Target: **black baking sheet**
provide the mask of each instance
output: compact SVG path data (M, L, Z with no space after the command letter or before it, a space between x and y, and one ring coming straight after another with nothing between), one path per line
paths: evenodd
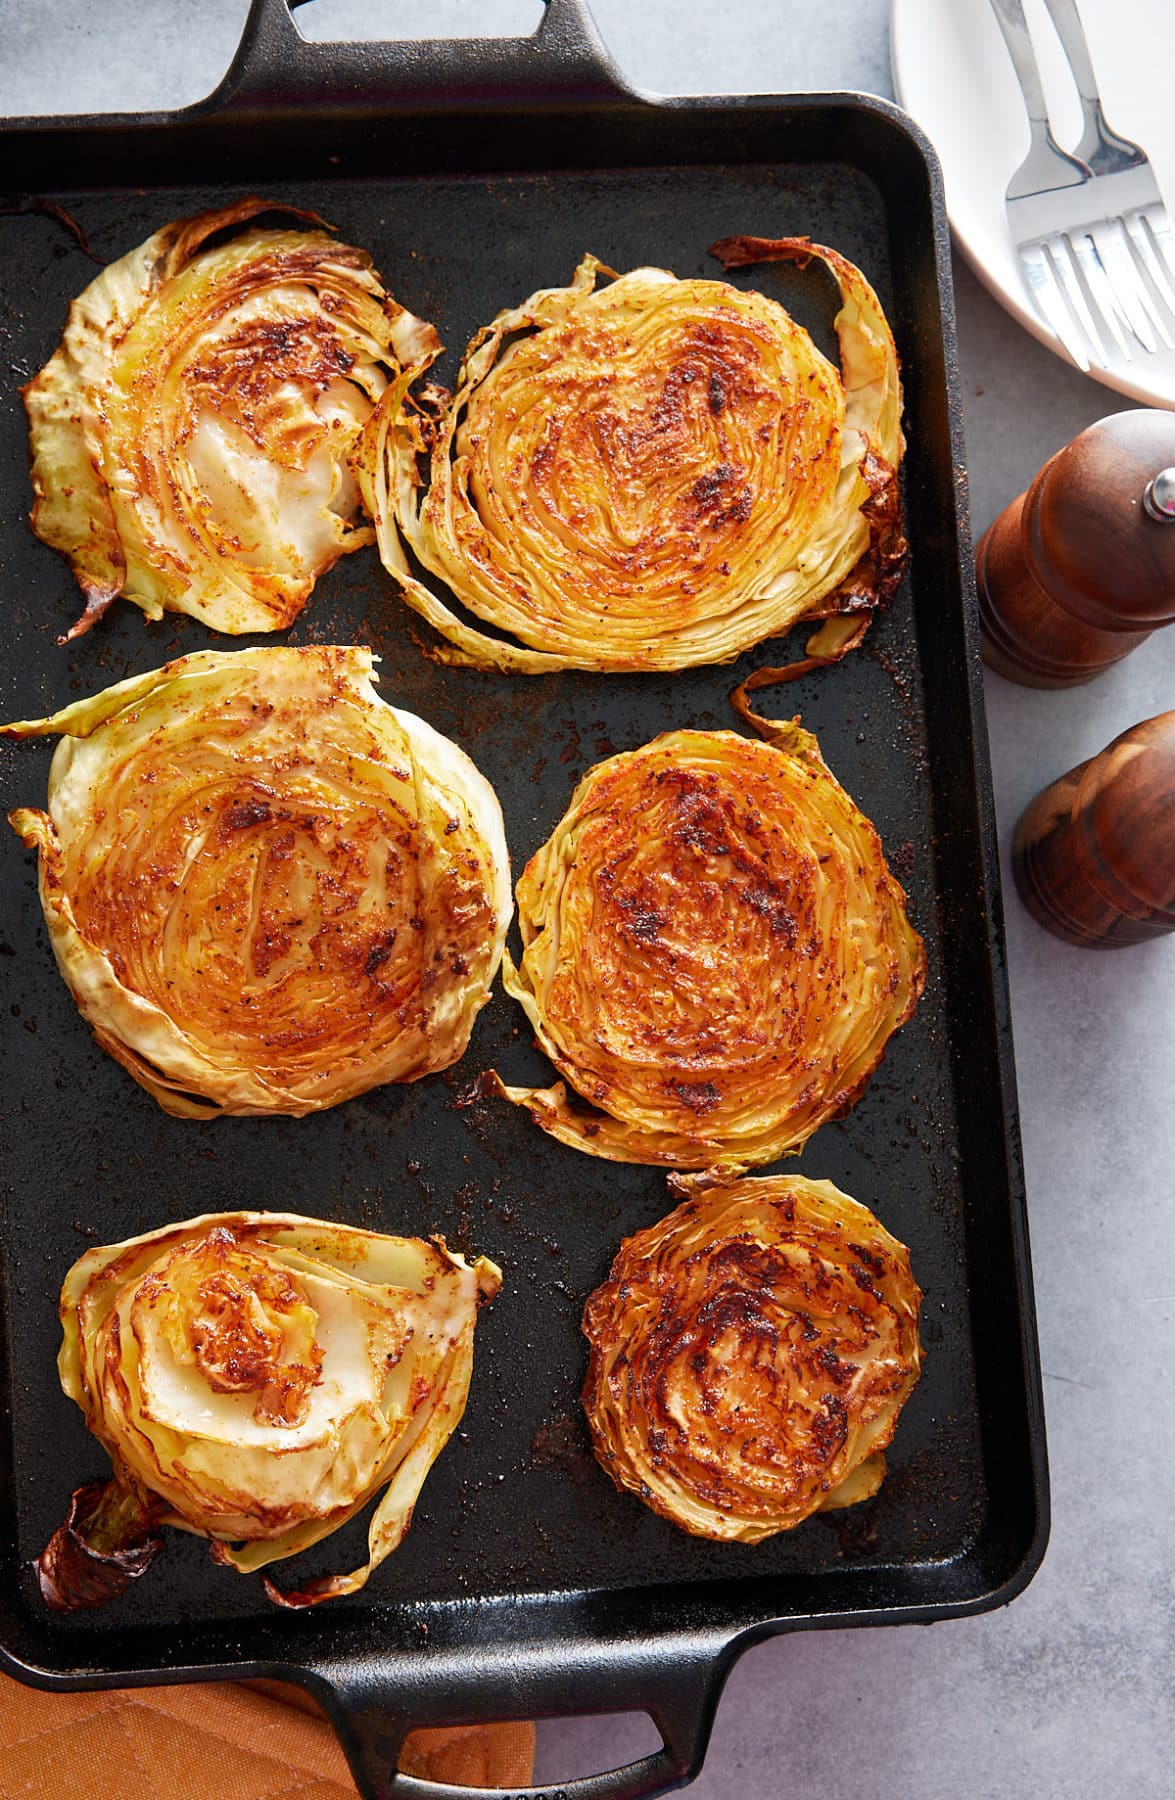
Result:
M907 232L899 200L855 160L788 160L785 130L774 159L547 174L375 177L57 193L105 263L168 220L254 192L316 210L371 255L395 297L439 326L448 376L473 329L538 287L566 282L585 250L620 270L651 262L683 276L719 274L705 248L720 235L810 233L862 266L894 323L907 380L909 571L892 608L846 663L760 698L815 730L831 768L878 828L928 949L928 991L849 1118L823 1127L788 1167L837 1182L909 1246L924 1296L925 1373L903 1413L879 1496L752 1548L693 1540L616 1490L592 1462L576 1396L586 1363L579 1313L623 1235L658 1218L673 1204L661 1172L591 1160L542 1136L522 1111L492 1100L464 1103L480 1070L494 1065L510 1080L547 1079L521 1011L496 988L462 1063L442 1077L380 1090L312 1119L173 1121L91 1039L52 963L29 857L14 836L0 843L0 957L6 1110L2 1202L7 1389L0 1448L12 1524L0 1552L1 1637L12 1652L51 1670L199 1663L211 1644L249 1658L261 1640L297 1660L311 1621L275 1617L257 1582L212 1566L204 1543L171 1532L167 1554L135 1589L100 1613L49 1619L28 1566L62 1516L71 1488L108 1465L56 1383L57 1288L81 1251L205 1210L280 1208L413 1235L442 1231L451 1245L499 1260L506 1286L479 1323L472 1395L463 1425L428 1477L408 1540L359 1596L319 1610L314 1623L339 1634L373 1614L385 1647L418 1647L423 1629L475 1601L488 1634L502 1596L612 1594L644 1606L668 1583L762 1616L939 1600L960 1607L1017 1575L1039 1531L1023 1358L1025 1332L1005 1002L989 921L983 844L992 822L970 711L976 688L960 572L942 336L924 213ZM381 692L459 741L497 788L516 875L562 814L575 782L594 761L679 726L733 727L726 696L737 678L784 655L769 643L730 666L662 676L504 677L438 666L421 650L426 629L400 604L373 551L359 551L331 571L284 642L367 642L381 655ZM68 568L29 532L26 428L17 389L54 350L71 299L97 270L53 219L34 213L0 219L0 570L3 598L0 716L31 717L218 639L188 619L149 624L124 601L87 637L64 649L54 641L80 608ZM832 282L815 266L750 270L733 278L782 299L831 351ZM43 805L52 743L0 746L2 803ZM356 1522L295 1565L299 1577L363 1561L365 1527Z

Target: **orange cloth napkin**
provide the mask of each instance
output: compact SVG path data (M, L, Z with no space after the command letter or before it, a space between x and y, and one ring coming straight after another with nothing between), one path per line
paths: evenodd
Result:
M333 1731L308 1694L271 1683L246 1685L217 1683L76 1693L49 1693L31 1689L0 1675L0 1800L355 1800L356 1790ZM518 1722L414 1731L404 1742L400 1768L423 1779L494 1788L523 1787L531 1781L534 1757L534 1726Z

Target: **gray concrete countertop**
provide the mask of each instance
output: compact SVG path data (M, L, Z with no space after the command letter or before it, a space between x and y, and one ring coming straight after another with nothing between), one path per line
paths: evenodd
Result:
M1005 883L1008 945L1053 1493L1052 1537L1042 1572L1007 1610L919 1630L846 1630L778 1638L746 1654L730 1679L696 1800L873 1800L1166 1800L1175 1790L1175 1736L1170 1474L1175 1444L1171 1391L1175 1266L1173 1055L1175 1051L1175 937L1105 954L1069 949L1038 928L1019 906L1005 861L1017 815L1038 788L1139 720L1175 705L1175 631L1157 635L1093 686L1050 695L987 677L987 703ZM855 88L891 96L887 0L724 0L591 0L599 27L630 81L666 93ZM196 8L161 0L0 0L0 113L139 109L184 104L208 91L227 65L245 12L245 0L205 0ZM1022 332L960 263L956 275L972 515L976 533L1031 479L1041 462L1090 422L1129 404L1066 366ZM388 37L531 28L535 0L435 0L412 21L407 4L320 0L298 16L306 35ZM648 1721L560 1720L541 1727L537 1779L550 1784L650 1747Z

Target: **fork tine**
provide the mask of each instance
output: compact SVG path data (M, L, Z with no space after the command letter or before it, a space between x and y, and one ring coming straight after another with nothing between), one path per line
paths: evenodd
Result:
M1137 231L1131 229L1131 220L1124 218L1120 222L1123 229L1126 247L1136 266L1144 301L1157 336L1168 349L1175 348L1175 338L1172 334L1175 327L1175 292L1165 277L1162 267L1149 242L1145 229Z
M1159 259L1170 279L1175 282L1175 233L1166 206L1161 204L1146 206L1143 216L1154 239Z
M1139 268L1131 254L1123 220L1115 218L1093 226L1093 236L1119 306L1135 335L1149 352L1156 352L1157 338L1170 348L1172 340L1148 290Z
M1130 335L1146 350L1152 352L1158 347L1140 315L1129 288L1135 279L1133 269L1124 272L1115 256L1113 235L1105 230L1102 222L1089 222L1080 232L1074 231L1073 240L1081 246L1078 259L1090 292L1099 308L1106 316L1119 347L1128 359L1132 354Z
M1042 243L1022 245L1020 251L1021 267L1038 310L1079 369L1088 373L1090 368L1089 350L1068 309L1052 262L1046 255ZM1100 349L1098 337L1089 320L1088 345L1096 346L1095 355Z
M1122 336L1120 323L1113 304L1113 296L1105 293L1105 276L1097 265L1092 245L1075 233L1072 240L1060 233L1048 242L1067 301L1076 314L1094 347L1094 361L1103 362L1112 336L1128 361L1131 355L1129 344ZM1080 278L1086 271L1087 261L1093 265L1094 282Z
M1129 322L1121 310L1088 227L1072 231L1071 246L1085 280L1086 287L1103 325L1115 342L1124 360L1133 360L1132 350L1123 329Z
M1144 210L1126 216L1124 223L1134 250L1161 299L1175 320L1175 285L1171 274L1157 251L1154 230L1148 211Z

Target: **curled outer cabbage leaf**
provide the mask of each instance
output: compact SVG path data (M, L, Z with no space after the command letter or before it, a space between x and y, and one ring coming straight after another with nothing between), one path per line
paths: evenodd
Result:
M175 609L229 634L282 629L303 609L318 576L344 553L372 540L371 528L354 524L359 499L348 456L390 376L428 350L435 334L386 295L366 253L333 241L314 214L247 198L230 207L172 223L103 271L72 305L60 347L23 393L30 423L35 532L68 558L87 603L69 637L87 629L121 592L153 619ZM282 229L250 222L276 210L289 221Z
M788 239L794 259L823 258L840 287L840 374L779 304L724 284L641 267L597 289L602 264L585 256L569 287L538 291L473 337L452 395L409 391L439 352L432 349L390 385L365 430L356 465L383 559L410 604L448 640L440 659L507 671L672 669L725 661L799 620L874 607L896 583L904 548L898 523L896 473L903 449L897 356L878 299L860 271L832 250ZM465 622L412 573L405 547L473 614L509 639L491 637ZM861 634L840 624L840 649ZM420 457L427 456L428 483L421 488Z
M460 1058L496 972L511 911L508 859L500 809L492 789L461 750L415 716L379 700L366 648L264 648L186 656L45 719L2 728L12 735L63 733L50 772L48 811L18 809L9 818L28 846L38 848L41 900L59 967L95 1037L171 1113L180 1116L314 1112L386 1082L412 1081Z
M504 984L526 1010L541 1045L565 1079L548 1089L509 1087L490 1074L488 1086L521 1106L548 1133L597 1157L698 1169L752 1167L799 1148L819 1125L851 1107L894 1031L911 1015L925 983L924 951L874 829L824 765L815 738L795 722L770 725L772 742L757 743L732 732L679 730L599 764L580 782L565 816L525 869L516 889L524 954L518 967L505 955ZM588 1106L568 1101L567 1082Z
M885 1450L920 1371L919 1290L912 1277L908 1252L867 1209L829 1183L789 1175L728 1179L670 1177L670 1185L688 1198L667 1217L622 1243L607 1282L588 1299L582 1324L592 1350L583 1398L598 1460L619 1487L635 1493L654 1510L693 1535L752 1544L793 1527L816 1511L848 1506L875 1494L885 1475Z
M383 1489L368 1532L368 1562L352 1573L311 1582L295 1594L265 1586L276 1601L295 1606L354 1592L402 1540L427 1473L462 1416L470 1383L476 1311L501 1288L501 1271L484 1257L470 1265L443 1244L383 1235L293 1215L242 1212L204 1216L87 1252L70 1270L61 1293L60 1381L115 1464L115 1492L154 1525L167 1523L210 1538L214 1559L247 1574L300 1552L335 1531ZM43 1559L51 1574L56 1560L52 1544Z

